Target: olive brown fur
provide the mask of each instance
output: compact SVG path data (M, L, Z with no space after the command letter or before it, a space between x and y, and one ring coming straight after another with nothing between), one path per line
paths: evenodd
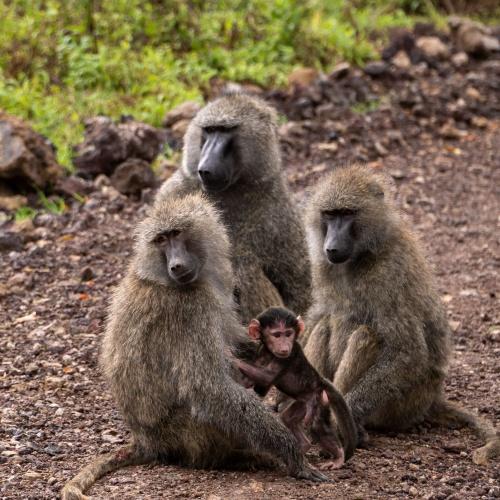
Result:
M234 309L229 237L220 221L220 214L201 194L178 198L166 198L157 203L146 218L139 226L133 259L126 275L114 294L102 347L101 365L117 404L132 434L131 444L98 459L86 467L63 488L62 496L64 500L85 498L83 494L96 480L108 472L127 465L152 462L158 460L198 467L248 466L271 462L284 464L290 474L301 478L318 479L316 472L306 464L294 438L284 426L265 409L258 399L249 393L232 378L229 364L223 352L247 338ZM199 260L199 272L195 281L181 286L169 278L167 260L155 243L156 236L174 231L186 234L186 246Z
M311 362L344 396L358 425L372 428L396 430L407 428L426 419L448 425L470 425L486 441L486 445L474 452L473 459L476 463L484 463L490 458L497 455L500 447L498 435L493 426L444 399L443 386L450 354L450 328L431 273L418 242L392 201L385 176L366 166L352 165L336 170L321 181L309 203L306 224L313 273L313 304L307 315L308 335L304 337L305 353ZM343 223L347 229L340 244L336 233ZM339 258L338 250L343 244L349 253Z
M235 94L222 97L208 104L193 119L185 135L182 166L160 189L158 198L204 190L207 196L222 212L233 248L233 266L236 276L241 318L245 324L267 307L284 304L299 314L304 314L310 303L310 268L302 220L292 199L281 164L277 127L277 112L261 99L241 94ZM217 191L204 184L203 165L209 165L215 170L210 171L223 177L223 187ZM224 139L210 149L211 141L217 134ZM222 149L221 156L213 156Z

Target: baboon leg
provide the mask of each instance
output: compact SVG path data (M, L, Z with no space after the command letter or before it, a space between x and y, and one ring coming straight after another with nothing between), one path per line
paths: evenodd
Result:
M325 457L330 458L329 462L322 467L327 469L340 468L345 462L345 453L340 443L340 439L336 427L331 421L330 408L328 407L323 407L318 410L311 426L311 434L313 441L318 443L321 449L321 455Z
M281 415L281 418L283 422L291 431L297 440L302 451L305 452L310 448L311 442L305 434L303 427L303 422L307 412L307 407L305 402L297 400L284 410Z
M280 463L270 455L258 454L251 451L240 449L236 449L230 451L223 465L226 468L232 470L240 470L242 471L268 469L275 469L279 467Z
M374 363L380 353L381 341L364 325L357 328L349 338L346 350L345 350L333 380L334 385L343 396L350 391L359 381L365 373Z

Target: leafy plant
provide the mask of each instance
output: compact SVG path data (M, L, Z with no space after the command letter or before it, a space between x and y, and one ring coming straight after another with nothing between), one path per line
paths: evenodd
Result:
M38 195L39 201L45 210L50 213L59 215L63 213L66 209L65 201L61 198L56 196L51 196L49 199L42 191L38 191Z
M297 66L310 66L327 71L341 59L358 64L378 54L373 35L391 26L410 26L414 20L408 13L438 18L439 14L431 0L328 0L247 0L188 0L114 0L0 0L0 108L29 120L39 132L49 137L57 147L59 161L71 170L72 145L82 140L82 119L98 113L116 118L125 113L158 126L167 110L188 99L204 100L213 77L268 86L285 84L289 73Z
M22 206L16 210L14 217L15 221L20 221L28 219L32 219L37 215L37 211L31 207L27 206Z

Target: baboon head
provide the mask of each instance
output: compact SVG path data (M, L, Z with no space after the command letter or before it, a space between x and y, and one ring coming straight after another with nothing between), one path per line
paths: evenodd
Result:
M204 190L211 192L221 192L238 182L252 183L261 180L273 170L279 167L279 155L277 133L277 116L275 111L260 99L240 94L234 94L217 99L200 110L191 123L186 134L182 169L189 175L198 177Z
M180 198L175 197L158 200L146 219L138 226L135 263L138 274L142 278L168 285L183 286L191 285L201 281L213 272L227 272L229 256L229 239L223 226L219 221L219 213L200 193Z
M368 167L356 165L338 168L328 177L320 181L319 185L309 205L307 216L307 227L312 256L316 262L326 260L331 264L339 264L349 261L354 261L368 253L376 254L392 226L391 221L394 215L394 210L385 197L387 186L384 177Z

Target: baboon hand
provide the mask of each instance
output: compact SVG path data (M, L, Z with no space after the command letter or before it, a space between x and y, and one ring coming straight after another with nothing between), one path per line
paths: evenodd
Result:
M330 478L315 468L308 464L304 464L304 466L300 469L291 475L297 479L303 480L307 480L315 482L333 482Z

